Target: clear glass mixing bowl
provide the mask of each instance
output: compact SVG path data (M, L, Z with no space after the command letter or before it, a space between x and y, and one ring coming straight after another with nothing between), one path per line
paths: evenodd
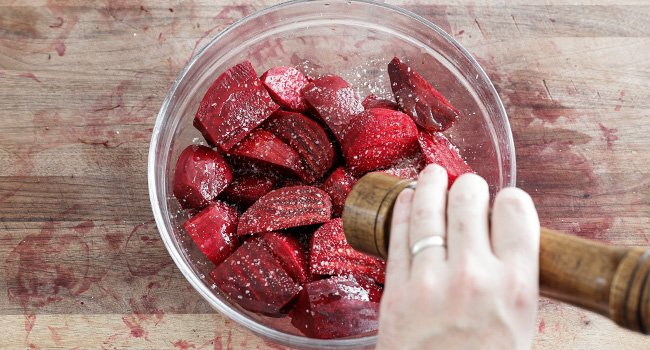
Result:
M391 95L386 65L395 56L405 59L428 80L463 114L448 136L458 145L469 164L489 182L492 192L515 183L515 152L510 128L504 108L491 82L479 65L463 47L441 29L418 15L393 6L363 1L294 1L267 8L235 23L217 36L192 59L177 77L164 102L157 118L151 141L148 164L149 190L153 211L161 237L174 261L191 284L215 309L256 334L274 342L299 348L335 349L372 347L377 339L375 335L343 339L321 340L304 337L285 319L273 319L253 314L228 301L206 277L213 266L198 250L181 226L187 217L172 196L172 178L177 157L188 144L204 142L200 133L192 127L193 118L204 93L218 75L231 66L246 59L250 60L259 74L275 65L296 65L312 76L327 73L341 75L364 96L370 93L387 97Z

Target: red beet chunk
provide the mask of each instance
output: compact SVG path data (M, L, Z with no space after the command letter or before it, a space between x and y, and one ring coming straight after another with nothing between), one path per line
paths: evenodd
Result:
M272 114L279 107L271 98L258 78L254 69L249 61L245 61L230 68L219 76L205 94L200 104L194 120L194 126L201 131L207 141L214 145L218 145L222 150L227 150L241 140L252 130Z
M343 139L348 126L351 120L363 110L359 96L350 86L347 82L340 77L331 75L328 75L314 80L305 86L302 93L309 106L311 106L317 115L328 127L339 141Z
M286 187L272 191L262 197L242 214L238 226L238 234L242 235L274 231L300 226L310 225L325 222L330 219L332 204L328 194L317 188L308 186Z
M304 112L307 107L306 103L301 94L302 88L310 81L299 71L293 67L279 66L270 69L261 76L262 82L274 100L281 106L293 111Z
M333 215L337 217L341 215L347 198L357 180L343 167L337 167L324 182L320 188L330 195L333 205Z
M309 263L306 250L297 238L290 234L274 232L268 232L252 238L259 241L261 245L262 243L280 263L290 276L296 281L301 284L307 282L311 277L309 270Z
M257 312L269 316L282 316L284 307L298 294L301 288L284 269L282 265L264 246L252 241L246 241L229 257L215 269L211 273L211 277L220 290L245 309L253 312Z
M417 72L399 59L396 57L388 64L388 71L393 92L400 109L412 117L417 124L424 128L429 130L442 131L451 127L458 117L459 112L434 88Z
M334 148L325 131L317 122L299 113L281 111L277 111L268 122L267 127L270 131L289 145L300 155L311 172L316 179L321 178L332 167L334 159Z
M386 173L406 179L416 179L427 164L421 152L417 152L415 155L405 158L401 160L395 165L390 168L381 171Z
M292 324L304 334L310 337L324 339L341 338L373 332L377 330L378 322L379 300L382 288L371 282L361 282L352 276L336 276L331 278L312 282L305 284L297 302L291 313Z
M214 202L186 221L184 224L185 229L203 254L217 266L228 257L239 245L239 237L236 232L238 214L236 210L223 202Z
M228 186L232 179L232 172L230 167L220 154L205 146L191 145L186 148L181 154L176 164L173 186L173 192L182 208L186 209L202 207L206 205Z
M382 99L373 94L369 95L363 100L362 105L366 111L373 108L382 108L394 110L398 110L400 108L396 102L386 99Z
M353 120L341 145L344 157L352 174L358 176L370 171L391 167L404 157L417 152L417 127L409 116L401 112L380 108L376 108L366 111Z
M266 130L258 129L252 132L244 139L232 148L229 152L232 155L244 158L260 164L267 165L278 168L286 172L311 180L311 176L307 172L299 154L295 152L292 148L272 133Z
M366 276L371 278L379 283L383 284L385 279L385 262L377 258L362 253L355 250L347 243L343 230L342 219L333 219L320 227L313 235L310 250L310 267L312 274L323 275L333 275L350 274Z
M473 169L467 164L460 154L458 148L449 141L442 133L430 132L421 130L419 136L419 144L427 164L438 164L447 170L449 188L459 176L465 173L474 173Z
M225 198L241 206L246 207L251 205L264 195L273 189L278 180L275 176L264 176L260 174L244 174L234 178L232 182L223 192Z

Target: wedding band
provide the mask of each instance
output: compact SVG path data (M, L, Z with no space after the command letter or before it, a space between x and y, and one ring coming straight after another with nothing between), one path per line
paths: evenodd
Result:
M424 250L431 247L439 247L446 248L446 242L444 237L437 235L426 237L415 242L411 248L411 254L413 258L419 253Z

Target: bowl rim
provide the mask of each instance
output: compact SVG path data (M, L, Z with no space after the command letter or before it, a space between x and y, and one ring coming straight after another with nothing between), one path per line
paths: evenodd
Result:
M507 186L513 186L516 182L516 162L514 141L508 117L504 106L491 80L475 58L459 43L449 34L436 25L418 14L397 6L370 0L292 0L261 9L234 22L216 35L198 50L183 68L175 79L164 100L157 116L150 143L147 166L148 188L152 210L159 233L168 252L176 265L187 280L192 286L212 307L225 316L259 336L285 344L314 348L329 349L371 346L376 343L377 335L355 338L331 339L326 340L305 337L282 332L264 325L238 311L233 312L233 308L214 297L209 289L198 276L193 273L191 269L175 246L167 229L161 208L161 204L167 198L159 198L157 190L159 184L156 179L156 162L158 158L156 151L160 144L160 134L165 120L165 116L176 91L189 71L208 48L228 33L245 23L251 20L283 8L304 3L322 3L323 5L334 2L345 2L376 6L399 13L421 23L450 43L464 55L477 70L477 74L487 83L486 88L495 97L496 107L504 117L504 126L506 137L503 145L511 151L510 157L510 166Z

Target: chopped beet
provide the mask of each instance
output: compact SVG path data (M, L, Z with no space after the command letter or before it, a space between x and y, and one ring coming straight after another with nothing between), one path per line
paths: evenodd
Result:
M324 182L321 188L323 190L331 196L333 207L333 215L337 217L341 215L348 195L351 191L357 179L350 174L344 167L337 167Z
M343 230L343 223L341 219L333 219L320 227L313 235L310 250L310 266L312 274L323 275L330 275L353 274L357 276L361 275L369 277L382 284L384 283L385 275L385 262L377 258L364 254L353 249L347 242Z
M247 135L257 126L273 113L279 107L271 98L258 78L254 69L249 61L245 61L232 67L218 77L205 94L200 104L194 120L194 126L201 131L207 141L214 145L218 145L222 150L228 150Z
M253 238L252 240L256 240L265 245L271 254L279 261L290 276L299 283L306 283L311 277L309 271L309 263L307 253L300 241L291 234L274 232L267 232Z
M331 201L328 194L317 188L308 186L294 186L286 187L272 191L262 197L241 215L238 227L238 234L242 235L274 231L294 227L327 222L331 216Z
M299 154L295 152L292 148L272 133L266 130L256 129L236 145L229 151L231 155L247 159L259 164L263 164L280 169L291 174L297 175L306 180L311 180L312 176L307 171Z
M325 131L321 125L309 118L299 113L280 111L276 111L267 124L267 128L273 133L293 148L302 158L308 168L316 179L321 178L332 167L334 159L334 148Z
M228 186L232 179L232 175L231 168L221 155L208 147L195 145L189 145L181 154L176 164L173 183L173 192L182 208L186 209L202 207L206 205Z
M448 176L448 183L449 188L459 176L466 173L474 173L473 169L465 162L459 152L458 148L449 141L442 133L432 132L421 130L419 136L419 144L427 164L438 164L447 170Z
M330 278L316 281L305 284L296 304L290 315L292 319L292 324L304 334L310 337L326 339L346 337L368 333L376 331L378 326L378 316L381 288L372 282L359 280L353 276L336 276Z
M230 206L222 202L214 202L186 221L184 224L185 229L203 254L217 266L239 247L239 237L236 230L237 226L238 214L236 210Z
M301 289L300 285L294 281L281 264L264 246L252 241L246 241L229 257L215 269L211 273L211 277L220 290L245 309L251 311L274 317L282 316L286 305L298 294Z
M341 145L344 157L352 174L358 176L370 171L391 167L400 161L403 157L411 155L417 151L417 142L418 132L417 127L409 116L401 112L380 108L374 108L366 111L353 120Z
M304 112L307 108L306 103L301 94L301 90L309 81L302 73L293 67L279 66L270 69L261 76L262 82L274 100L281 106L293 111Z
M264 195L272 190L278 181L277 177L271 174L267 176L260 174L250 173L252 174L245 174L234 178L232 182L223 192L223 196L227 199L243 207L247 207L251 205Z
M417 153L409 157L403 158L396 164L390 168L381 171L383 172L406 179L416 179L427 164L421 152L417 152Z
M395 57L388 65L388 71L393 92L400 109L412 117L417 124L428 130L443 131L451 127L458 117L459 113L449 102L418 73L412 68Z
M343 139L348 126L352 119L364 110L358 95L348 83L339 76L328 75L312 81L303 88L302 93L305 99L320 119L324 122L339 141Z
M394 110L400 109L396 102L386 99L382 99L373 94L370 94L363 100L362 105L366 111L373 108L382 108Z

